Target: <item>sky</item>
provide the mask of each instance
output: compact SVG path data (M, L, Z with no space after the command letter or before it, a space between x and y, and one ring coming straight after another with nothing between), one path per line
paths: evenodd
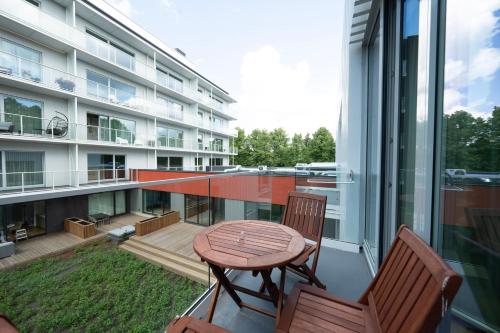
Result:
M248 132L256 128L272 129L282 127L291 135L295 133L312 133L322 126L326 127L335 134L340 106L340 82L341 50L344 4L344 0L320 0L308 1L286 0L215 0L211 1L179 0L105 0L132 19L143 28L162 40L170 47L182 49L196 66L199 72L226 90L238 102L232 105L232 111L238 120L232 123Z

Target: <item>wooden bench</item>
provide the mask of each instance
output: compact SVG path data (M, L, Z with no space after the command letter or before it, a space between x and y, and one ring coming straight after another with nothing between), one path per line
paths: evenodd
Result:
M348 301L334 296L321 289L306 285L297 284L289 296L277 327L277 332L296 332L309 331L317 333L324 332L433 332L437 326L457 292L462 280L428 245L405 226L401 226L389 252L377 274L358 302Z
M166 332L169 333L231 333L226 330L215 325L211 324L206 321L199 320L189 316L185 316L173 320L169 325Z

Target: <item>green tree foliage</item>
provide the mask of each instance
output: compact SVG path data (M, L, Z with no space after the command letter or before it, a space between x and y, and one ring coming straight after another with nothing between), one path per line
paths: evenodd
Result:
M335 142L332 135L325 127L320 127L313 135L308 149L309 159L313 162L317 162L334 161L335 157Z
M299 163L322 162L333 162L335 158L335 143L331 134L326 128L322 127L311 136L307 133L304 137L300 134L293 135L291 139L283 128L278 128L271 131L257 129L252 131L249 135L245 135L244 130L238 128L238 135L235 139L235 145L238 149L238 155L235 159L235 164L246 166L256 166L260 165L275 166L293 166Z
M469 113L465 111L457 111L450 115L444 115L445 145L445 168L450 169L464 169L471 171L498 172L500 168L500 107L495 107L490 118L486 120L480 117L475 118Z

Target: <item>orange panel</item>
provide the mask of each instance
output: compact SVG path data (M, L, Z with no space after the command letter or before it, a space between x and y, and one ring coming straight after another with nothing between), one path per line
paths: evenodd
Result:
M204 196L208 196L209 192L209 181L210 183L210 195L214 197L245 201L264 202L282 205L286 205L288 193L295 190L295 177L291 176L270 176L248 175L233 175L214 179L184 181L174 184L144 187L146 189ZM136 175L137 181L148 181L194 177L204 175L208 173L155 171L145 170L139 170Z

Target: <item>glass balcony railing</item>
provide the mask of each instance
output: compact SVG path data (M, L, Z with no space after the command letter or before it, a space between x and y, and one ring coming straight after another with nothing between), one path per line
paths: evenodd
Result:
M75 94L76 95L141 111L151 115L155 115L166 119L191 124L199 127L199 120L193 116L178 108L170 107L162 103L147 100L130 92L78 76L50 67L4 52L0 51L0 75L4 75L49 88ZM204 128L228 135L234 135L234 130L218 127L203 126Z
M182 82L160 72L152 66L142 62L118 47L97 38L85 32L81 31L54 17L42 11L38 8L22 0L11 0L3 2L0 8L0 15L10 18L44 34L68 44L78 49L81 49L97 57L110 62L142 77L175 91L192 100L218 111L228 113L227 108L209 97L200 95L199 92L186 86ZM34 68L23 75L35 81L39 79L39 74ZM63 81L63 85L72 85ZM24 74L21 70L19 76Z

